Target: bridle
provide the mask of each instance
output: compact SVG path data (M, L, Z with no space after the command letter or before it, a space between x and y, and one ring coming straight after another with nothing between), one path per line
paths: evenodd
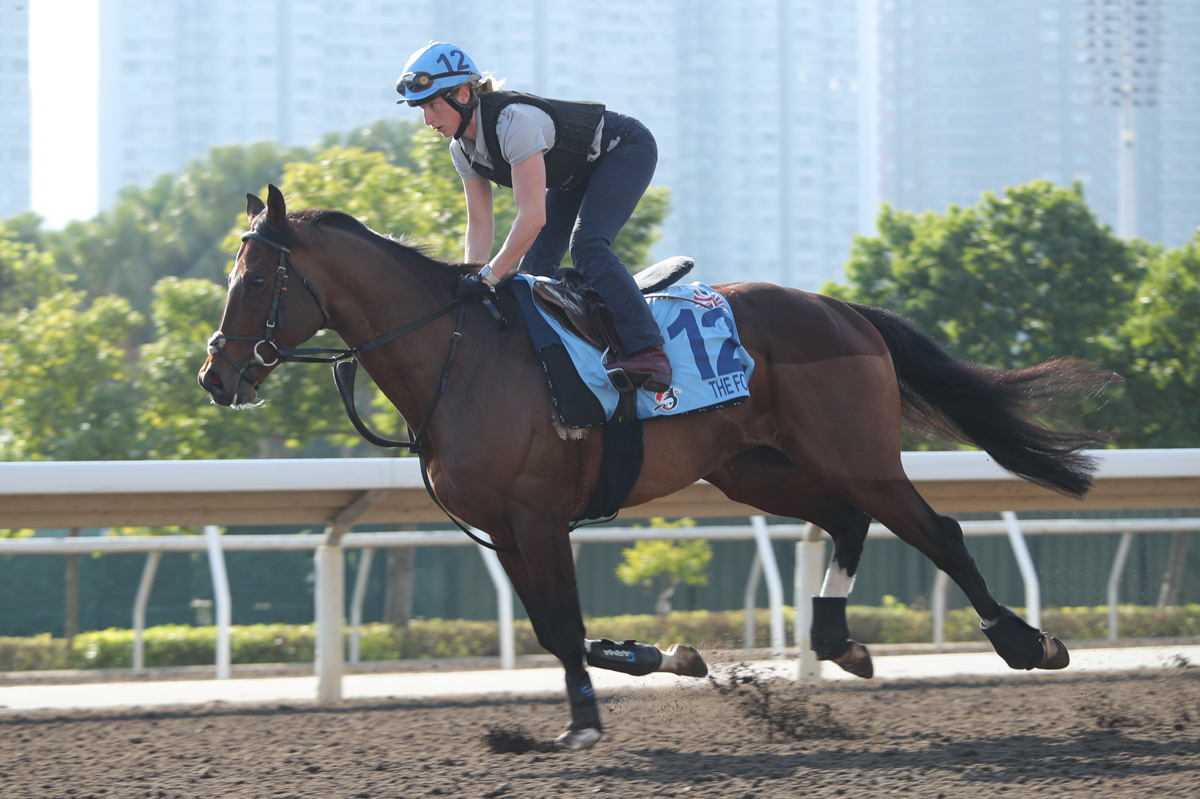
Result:
M489 296L456 296L452 300L413 322L358 347L348 348L313 348L283 349L276 343L276 330L285 330L282 316L289 271L294 272L311 294L323 316L321 329L325 328L331 317L316 287L297 270L290 258L290 248L252 229L241 236L243 244L250 241L262 243L278 251L279 257L271 303L263 335L227 335L217 329L207 342L208 354L224 357L239 373L239 383L244 380L256 388L260 382L248 370L254 363L266 369L287 361L332 364L334 380L349 420L364 439L377 446L391 448L405 448L419 456L422 476L429 495L443 512L465 533L482 546L500 552L518 551L498 547L477 537L444 507L434 492L429 478L423 441L434 412L446 389L450 370L460 342L466 301L476 298L482 300L503 330L507 323L497 306ZM361 419L354 402L354 385L359 355L405 336L455 309L458 309L456 325L439 383L416 430L410 430L410 441L401 441L384 438L371 431ZM223 346L229 341L254 341L251 355L239 363ZM275 352L275 359L268 363L258 350L264 344L269 344Z
M290 260L290 248L255 231L248 231L241 236L242 242L255 241L268 245L280 252L271 304L265 324L264 332L261 336L229 335L216 330L207 343L208 354L222 356L237 370L240 380L244 380L256 388L261 381L255 378L248 370L253 363L263 367L273 367L284 361L291 360L314 362L329 362L329 359L306 357L318 350L285 350L279 347L275 341L276 331L284 329L282 318L284 294L287 290L288 270L293 270L314 298L323 316L322 330L329 321L330 315L315 287L295 267ZM228 353L224 346L227 341L254 341L251 354L247 359L239 362ZM270 345L275 352L275 359L268 364L258 349L264 344ZM330 353L342 351L329 350Z

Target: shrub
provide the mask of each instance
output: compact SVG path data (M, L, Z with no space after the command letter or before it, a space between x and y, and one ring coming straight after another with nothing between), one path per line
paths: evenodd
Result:
M399 628L379 623L363 625L360 631L360 656L363 661L442 658L493 657L500 654L496 621L430 619ZM742 611L679 611L664 615L630 615L587 620L588 637L621 640L630 638L667 645L681 641L705 649L737 649L743 647L744 615ZM69 660L65 640L45 634L28 638L0 638L0 671L60 669L72 664L86 669L131 668L133 632L122 628L77 634ZM231 660L235 664L313 662L315 626L274 624L235 626L231 629ZM846 612L852 636L865 644L930 642L932 635L931 613L892 602L885 607L850 606ZM146 666L155 667L213 664L215 657L216 628L166 625L147 629L144 633ZM1119 607L1120 634L1124 637L1151 638L1200 636L1200 604L1159 610L1149 607L1125 605ZM1107 607L1044 609L1041 626L1065 640L1106 639L1107 635ZM946 641L983 641L975 612L968 608L947 612ZM517 654L544 654L527 619L515 623L515 647ZM755 610L755 639L761 646L769 640L769 610ZM793 639L794 612L786 607L784 616L789 641Z

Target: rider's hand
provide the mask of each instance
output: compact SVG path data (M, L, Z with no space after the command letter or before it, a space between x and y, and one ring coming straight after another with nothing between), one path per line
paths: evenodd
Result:
M458 285L455 291L455 297L471 297L486 296L491 294L493 289L485 283L478 273L471 273L462 276L458 280Z

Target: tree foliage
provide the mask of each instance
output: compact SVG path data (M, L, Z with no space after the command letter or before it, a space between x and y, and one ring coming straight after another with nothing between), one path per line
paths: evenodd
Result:
M320 154L268 143L214 148L179 173L162 176L148 187L123 189L111 209L59 231L44 231L38 216L26 213L0 223L0 459L216 458L310 454L379 454L379 450L362 443L345 417L326 368L300 363L275 370L263 390L264 408L240 413L211 405L194 378L206 356L206 341L218 324L225 297L225 279L245 223L245 195L274 182L288 191L290 208L323 207L346 211L379 231L407 237L434 249L446 260L461 260L466 218L462 187L441 138L411 122L383 122L326 139ZM668 207L664 191L650 192L617 247L627 264L642 265ZM359 386L360 412L385 434L399 435L402 419L379 393ZM510 191L496 192L497 248L515 217ZM342 347L335 333L323 331L315 346Z
M1200 239L1170 251L1140 241L1122 242L1088 210L1079 186L1068 188L1037 181L1006 190L1002 196L985 194L977 205L966 208L951 207L945 214L914 214L885 207L878 220L878 236L856 238L846 270L849 285L826 284L824 292L844 299L889 308L916 321L960 358L998 368L1023 368L1055 357L1074 356L1096 361L1124 376L1126 385L1108 391L1103 405L1085 424L1117 430L1119 446L1130 447L1200 446L1200 417L1194 398L1200 379L1196 350L1200 337ZM1080 408L1095 410L1095 402L1084 402Z
M1200 230L1180 249L1156 252L1150 260L1145 280L1136 291L1132 310L1113 343L1114 359L1128 379L1126 417L1121 421L1124 446L1165 447L1200 446L1200 329Z
M143 319L123 297L102 297L85 306L84 293L66 289L43 300L33 307L0 316L0 460L73 460L128 459L141 457L136 426L137 404L133 383L134 366L128 340Z
M680 585L707 585L707 568L712 556L711 548L706 540L638 540L634 546L623 550L623 560L616 570L616 575L625 585L640 585L648 589L657 589L656 612L661 615L671 612L671 598ZM694 520L682 519L670 524L660 517L651 520L651 528L694 527Z
M987 192L977 205L966 208L951 206L944 215L929 212L917 214L884 207L878 219L879 236L856 238L846 272L850 287L827 285L823 291L844 299L889 308L919 323L962 358L1000 368L1019 368L1066 355L1105 361L1109 353L1102 339L1113 335L1125 318L1129 303L1145 268L1135 249L1118 240L1087 206L1079 187L1067 188L1037 180L1029 185L1008 188L1001 197Z

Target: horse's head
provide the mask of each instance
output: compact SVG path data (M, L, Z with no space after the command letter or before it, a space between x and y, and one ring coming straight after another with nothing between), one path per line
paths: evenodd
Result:
M304 279L294 263L300 246L296 231L288 222L285 200L281 191L271 184L266 205L256 196L247 194L247 214L250 225L229 276L229 290L220 326L209 340L208 357L198 375L199 382L218 405L240 407L255 404L257 397L257 388L271 371L285 358L281 351L294 348L321 329L328 318L318 290Z

